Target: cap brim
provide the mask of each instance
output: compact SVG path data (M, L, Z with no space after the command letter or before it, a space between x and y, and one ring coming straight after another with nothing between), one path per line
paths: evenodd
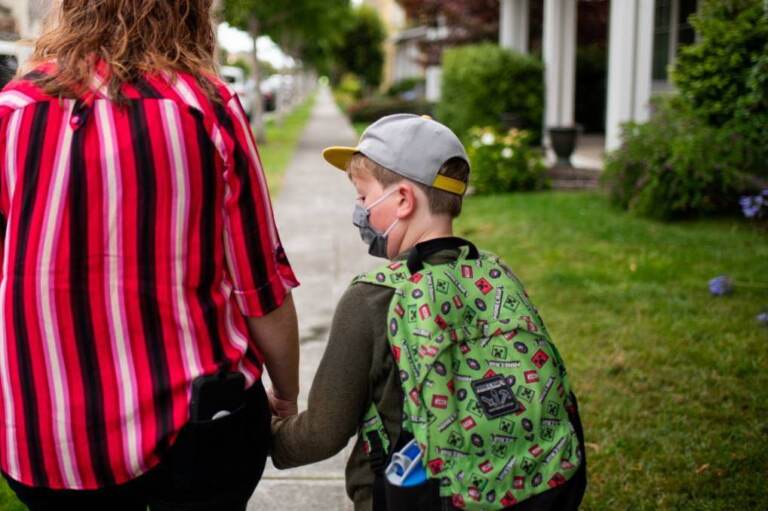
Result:
M324 159L333 166L343 171L347 171L348 165L354 154L358 152L358 148L348 147L342 147L337 146L324 149L322 154Z

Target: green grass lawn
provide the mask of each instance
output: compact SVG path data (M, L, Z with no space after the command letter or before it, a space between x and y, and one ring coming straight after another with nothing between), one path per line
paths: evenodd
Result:
M371 123L355 122L354 121L353 126L359 137Z
M310 116L314 102L316 96L312 95L283 119L281 124L274 120L268 121L266 127L266 143L259 145L259 150L272 198L276 198L281 188L284 172L293 155L304 128Z
M547 192L469 198L457 233L502 256L526 284L568 366L584 422L589 463L589 486L583 510L768 510L768 328L759 325L754 316L768 308L768 288L738 287L731 297L713 297L708 293L707 280L722 273L754 286L768 282L768 232L739 219L698 221L665 224L639 219L612 208L600 194Z
M15 495L6 484L5 479L0 478L0 511L26 511L27 507L22 504L16 499Z

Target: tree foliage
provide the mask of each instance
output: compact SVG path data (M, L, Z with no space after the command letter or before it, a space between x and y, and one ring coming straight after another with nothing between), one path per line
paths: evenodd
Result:
M223 17L230 25L257 35L269 35L285 52L310 64L322 66L330 55L333 47L340 37L337 28L349 16L349 0L293 0L286 2L255 0L224 0L222 7Z
M409 18L415 20L420 24L428 26L437 26L439 17L443 16L448 26L452 28L452 37L467 42L496 39L498 32L500 5L499 0L397 0L406 12Z
M442 57L442 51L446 47L485 41L495 42L498 38L500 5L498 0L397 0L406 12L407 16L418 24L429 27L441 27L445 32L441 33L436 39L428 39L420 43L425 65L439 65Z
M366 86L373 88L378 86L381 82L384 59L383 45L386 38L386 30L377 12L368 6L362 6L353 10L348 23L342 30L341 38L334 52L338 74L345 73L353 73L362 79Z
M224 0L221 6L221 15L230 25L248 32L254 41L260 36L265 35L270 36L286 53L322 71L326 71L333 46L338 37L337 25L345 19L349 11L349 0L293 0L289 2L256 0ZM262 111L262 99L260 89L257 85L252 92L252 127L259 142L265 142L265 132ZM254 68L254 80L260 84L260 70L257 64ZM253 55L254 64L259 62L257 51L254 44Z

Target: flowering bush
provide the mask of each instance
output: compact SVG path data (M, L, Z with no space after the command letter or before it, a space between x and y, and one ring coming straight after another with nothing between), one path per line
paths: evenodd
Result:
M531 135L526 131L513 129L505 133L489 127L474 128L469 131L468 152L472 166L470 182L478 193L496 193L512 191L543 189L547 187L546 171L541 150L531 147Z
M759 218L765 215L768 211L768 189L764 189L760 194L753 196L742 196L739 202L742 208L743 213L746 218Z

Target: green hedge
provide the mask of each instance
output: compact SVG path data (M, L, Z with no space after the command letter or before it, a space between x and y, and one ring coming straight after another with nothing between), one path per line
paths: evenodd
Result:
M471 127L489 126L502 129L501 113L511 113L517 115L522 122L522 127L531 133L534 144L540 139L543 114L543 66L540 60L505 49L493 44L480 44L446 50L443 56L442 96L436 110L436 117L451 128L464 140Z
M374 122L384 116L399 113L410 113L420 115L433 115L433 105L425 101L408 101L395 98L381 97L365 98L355 103L348 108L347 112L352 122L358 122L369 123Z
M758 92L765 100L768 90L756 91L750 81L750 77L759 61L764 58L768 49L768 14L763 0L707 0L702 2L697 13L690 19L698 35L697 42L681 49L672 77L682 96L693 108L709 122L716 125L728 122L738 116L739 110L745 107L750 95ZM764 67L760 70L764 85L768 70Z
M768 177L768 68L768 7L763 0L706 0L701 3L698 13L691 19L698 36L697 42L681 50L673 77L681 95L694 111L712 125L735 131L750 140L753 146L753 152L744 164L755 173Z

